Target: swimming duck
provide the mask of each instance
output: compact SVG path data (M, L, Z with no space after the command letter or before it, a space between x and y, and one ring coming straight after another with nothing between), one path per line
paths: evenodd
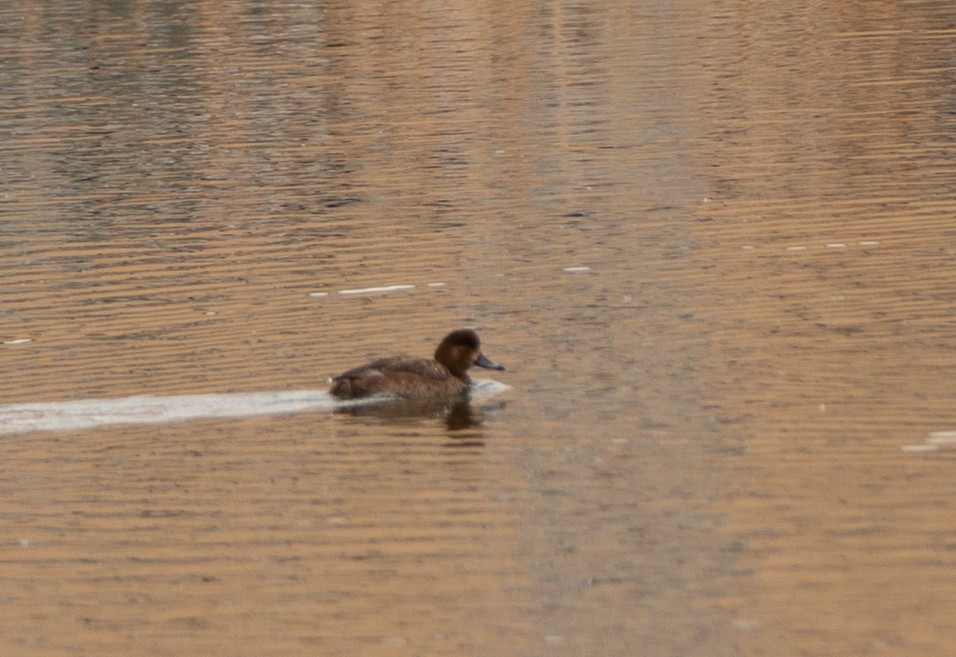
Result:
M380 393L390 393L406 399L438 399L466 395L471 381L466 372L470 367L475 366L496 370L505 370L504 366L492 361L481 353L479 337L475 331L468 329L459 329L446 335L438 346L432 359L398 356L382 358L353 369L333 378L330 394L342 398L358 398Z

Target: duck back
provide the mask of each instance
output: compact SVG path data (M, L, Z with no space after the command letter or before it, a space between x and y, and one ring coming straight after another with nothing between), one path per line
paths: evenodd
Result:
M330 393L341 398L356 398L379 394L391 394L412 399L427 399L444 396L454 396L464 394L468 388L468 381L454 377L445 366L431 359L399 356L379 359L348 371L334 378Z

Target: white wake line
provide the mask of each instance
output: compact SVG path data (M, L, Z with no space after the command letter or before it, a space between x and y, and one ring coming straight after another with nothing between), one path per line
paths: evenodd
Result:
M333 409L336 401L324 391L307 391L298 391L181 395L156 397L151 396L0 405L0 434L33 431L53 431L76 430L111 424L148 424L180 421L199 418L238 417L276 413L287 413L318 409Z
M136 396L120 398L13 404L0 405L0 434L23 433L33 431L59 431L78 430L113 424L151 424L184 421L201 418L235 418L259 415L293 413L314 410L330 410L359 403L382 403L383 399L352 401L337 400L323 390L299 390L240 393L218 393L164 396ZM506 385L490 380L474 381L473 399L478 400L492 396L508 389Z

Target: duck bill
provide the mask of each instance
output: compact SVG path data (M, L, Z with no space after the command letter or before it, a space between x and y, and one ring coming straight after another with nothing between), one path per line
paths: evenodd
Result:
M495 370L505 370L505 367L502 365L494 362L489 359L483 354L479 354L479 355L474 364L475 365L483 368Z

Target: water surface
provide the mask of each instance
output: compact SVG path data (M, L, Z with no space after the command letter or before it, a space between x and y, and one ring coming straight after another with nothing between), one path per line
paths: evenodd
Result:
M787 5L717 2L490 5L459 3L21 3L0 9L0 416L8 430L0 436L1 653L21 655L815 655L944 655L956 650L949 608L955 594L953 468L956 178L952 174L954 16L946 3L806 1ZM329 375L393 351L428 356L445 332L476 326L487 354L509 367L495 378L512 389L462 407L334 412L323 392ZM24 424L25 419L65 417L80 423Z

